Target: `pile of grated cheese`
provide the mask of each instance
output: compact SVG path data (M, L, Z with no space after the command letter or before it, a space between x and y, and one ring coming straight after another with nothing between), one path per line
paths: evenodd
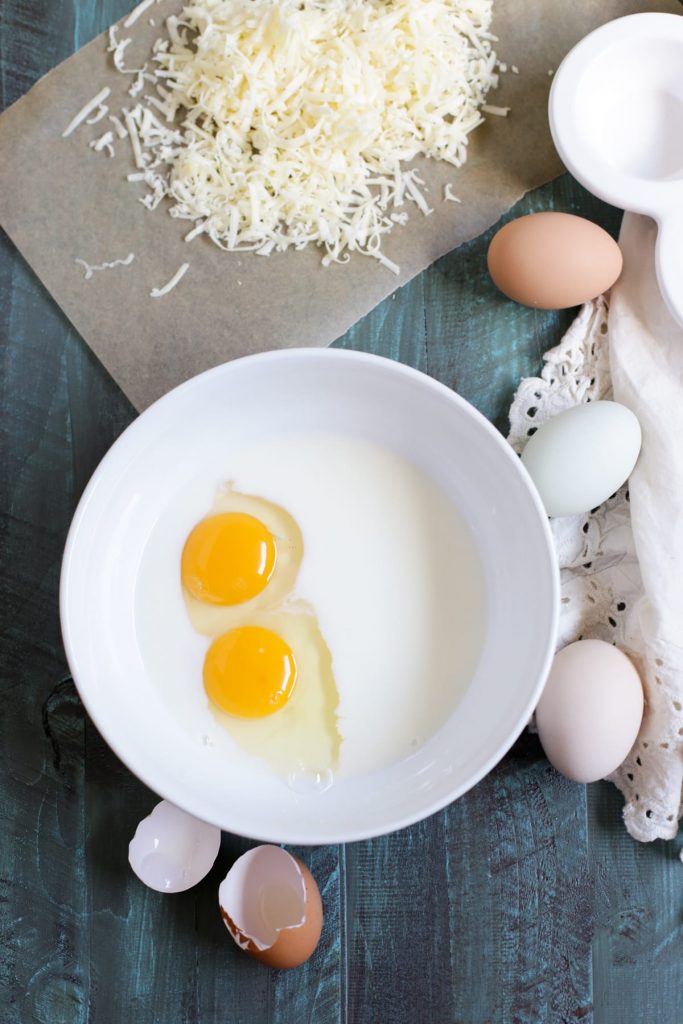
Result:
M143 201L151 210L169 196L172 215L195 223L187 239L203 234L228 251L252 250L261 255L314 244L325 249L323 263L347 261L352 251L374 257L396 273L399 268L382 253L382 238L407 219L407 202L430 214L424 183L409 163L421 154L460 167L466 160L469 133L483 121L480 111L498 79L491 32L492 0L199 0L184 7L179 17L166 19L167 37L155 43L151 67L126 69L122 53L129 41L109 35L116 69L137 76L129 91L138 101L115 125L118 134L130 136L138 171L128 177L149 186Z

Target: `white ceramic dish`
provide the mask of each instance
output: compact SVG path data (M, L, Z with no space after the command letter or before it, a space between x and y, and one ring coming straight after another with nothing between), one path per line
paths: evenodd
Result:
M61 580L62 629L69 663L83 701L103 736L128 767L157 793L200 818L225 829L265 841L316 844L351 841L385 833L424 818L466 792L498 762L524 727L540 695L553 653L558 611L558 577L547 520L531 481L507 443L479 413L449 389L417 371L379 357L336 350L288 350L249 357L215 368L177 388L141 415L116 442L95 473L80 502L67 541ZM252 777L239 763L214 763L211 750L197 745L165 705L159 688L148 677L138 644L134 612L136 580L147 542L167 506L196 476L198 463L212 464L217 484L229 471L230 447L288 430L350 433L388 445L429 473L449 495L469 524L482 562L487 588L488 617L483 651L471 683L458 707L437 733L410 757L382 771L340 781L323 794L301 795L261 775Z
M591 192L612 205L655 218L659 228L656 257L659 288L672 314L683 325L683 97L683 16L663 13L640 13L609 22L585 37L568 53L556 73L549 98L549 114L552 136L559 155L571 173Z

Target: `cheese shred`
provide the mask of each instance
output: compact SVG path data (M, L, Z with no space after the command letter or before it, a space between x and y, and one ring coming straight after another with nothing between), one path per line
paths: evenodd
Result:
M92 99L82 107L80 111L76 114L62 134L64 139L73 133L93 112L98 111L104 105L104 101L110 96L111 92L110 88L105 87Z
M487 104L483 104L481 108L482 112L501 117L507 117L510 110L510 107L505 107Z
M119 266L128 266L134 261L135 257L132 252L124 259L119 259L104 263L100 265L91 265L81 258L77 258L73 261L84 268L84 280L90 280L96 272L112 269Z
M130 13L123 23L123 28L130 28L150 7L159 2L159 0L142 0Z
M150 293L151 298L160 298L166 295L177 286L189 268L189 263L184 263L179 268L171 279L162 288L153 288Z

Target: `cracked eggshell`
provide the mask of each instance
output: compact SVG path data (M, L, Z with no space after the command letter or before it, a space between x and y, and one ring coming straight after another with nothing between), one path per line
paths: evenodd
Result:
M133 871L144 884L158 892L173 893L184 891L199 883L209 872L217 857L221 839L221 830L196 818L170 803L164 800L155 806L151 814L140 822L129 845L129 862Z
M322 902L317 884L305 865L279 846L263 845L248 851L235 862L219 887L219 904L221 916L232 938L244 952L268 966L279 969L295 968L310 958L318 944L323 924Z

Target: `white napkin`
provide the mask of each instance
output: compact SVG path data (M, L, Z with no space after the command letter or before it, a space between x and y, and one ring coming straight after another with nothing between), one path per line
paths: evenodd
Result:
M629 485L633 537L642 580L642 593L633 610L633 645L639 656L648 705L638 741L626 764L616 773L615 780L627 799L623 817L630 832L639 840L675 836L681 811L683 772L683 331L666 309L656 284L654 252L657 226L648 218L626 213L619 240L624 256L624 272L612 290L609 318L610 365L615 399L632 409L642 426L643 446Z
M641 673L646 697L646 709L640 733L627 760L610 778L625 795L624 820L630 834L640 841L675 837L682 812L683 750L683 331L668 314L658 291L654 269L655 226L648 218L625 214L620 241L624 257L624 272L612 291L610 307L603 297L585 305L561 342L545 355L541 377L522 380L510 410L510 443L520 452L532 431L552 416L576 403L613 398L635 411L643 430L643 450L629 482L594 513L550 521L561 574L561 609L558 648L580 638L595 637L615 643L631 657Z

